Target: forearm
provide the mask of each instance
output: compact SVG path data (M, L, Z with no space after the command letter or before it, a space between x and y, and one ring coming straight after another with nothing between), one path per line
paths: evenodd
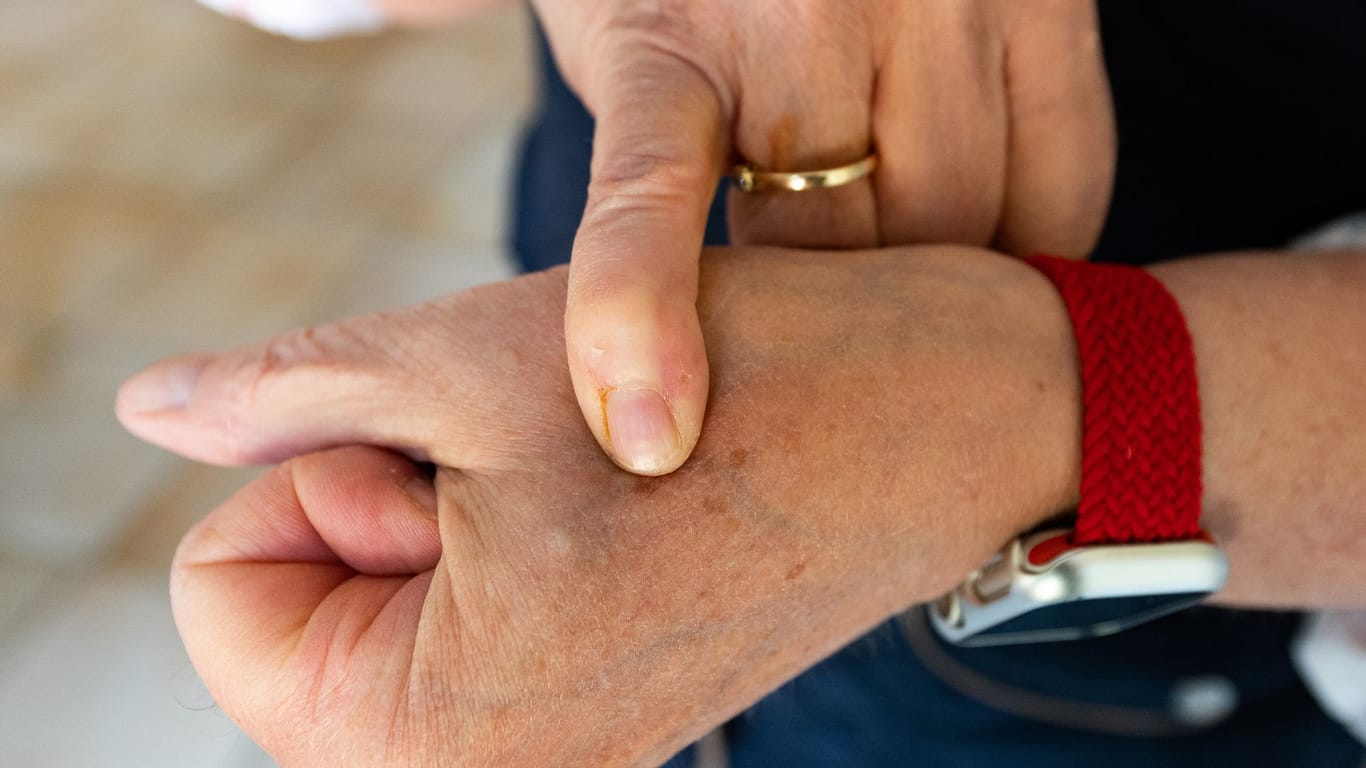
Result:
M1171 291L1186 314L1195 347L1204 421L1205 476L1203 523L1227 549L1232 571L1220 601L1257 606L1366 606L1366 588L1359 571L1366 558L1366 253L1243 254L1174 261L1150 269Z

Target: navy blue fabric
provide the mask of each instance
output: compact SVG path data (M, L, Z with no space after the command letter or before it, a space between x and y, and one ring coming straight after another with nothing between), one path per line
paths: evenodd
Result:
M1366 209L1366 147L1361 83L1366 83L1366 4L1356 0L1216 2L1212 0L1104 0L1099 4L1108 70L1116 104L1120 149L1114 201L1094 260L1140 263L1233 248L1275 248L1313 227L1348 212ZM1050 725L1000 711L944 684L912 651L898 624L890 622L808 671L726 726L735 768L821 766L1056 766L1359 766L1363 749L1318 709L1289 665L1288 644L1299 621L1298 615L1197 609L1107 639L998 649L943 649L959 662L995 680L1065 699L1164 711L1179 681L1214 674L1233 682L1241 703L1231 718L1203 731L1165 738L1122 737ZM542 41L542 101L525 139L514 211L514 248L523 267L531 271L567 261L586 195L593 123L554 68ZM724 243L723 200L718 196L708 228L707 243ZM690 766L690 750L669 763L670 768Z
M1357 766L1363 757L1360 745L1320 713L1290 665L1285 649L1297 618L1289 615L1235 613L1205 609L1178 616L1103 640L1001 649L954 649L937 642L940 649L995 681L1077 702L1131 707L1151 715L1166 712L1178 682L1215 674L1233 683L1241 701L1233 715L1216 726L1186 734L1152 738L1123 737L1048 724L1009 714L970 698L938 678L908 646L899 624L890 622L771 695L728 726L732 768L783 766L1009 766L1104 765L1110 768L1241 766Z

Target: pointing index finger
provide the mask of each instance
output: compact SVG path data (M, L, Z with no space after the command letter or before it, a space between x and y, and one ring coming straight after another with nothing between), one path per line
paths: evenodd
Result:
M656 45L643 43L619 46L599 80L599 98L593 99L597 120L588 203L573 249L566 317L567 352L576 396L589 426L601 446L621 467L647 476L672 472L688 457L698 438L707 400L708 367L696 310L698 266L708 208L721 172L726 147L723 105L712 80L686 59Z

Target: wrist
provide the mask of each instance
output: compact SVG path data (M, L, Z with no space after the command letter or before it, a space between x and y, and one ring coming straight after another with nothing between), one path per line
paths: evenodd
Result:
M944 370L951 375L940 377L919 373L906 399L921 403L943 402L943 391L958 392L953 428L923 428L922 434L960 444L947 458L963 464L936 468L951 486L944 506L955 518L929 541L951 559L941 562L933 596L957 583L1006 542L1077 506L1080 483L1082 404L1081 377L1071 319L1053 284L1036 270L1012 256L937 250L935 270L909 269L929 279L908 281L907 304L925 306L929 295L947 303L916 321L927 323L941 350L961 352L962 358L931 366L921 357L900 361L904 371ZM926 461L920 439L901 440L907 452L901 460L911 469ZM892 495L887 513L905 519L904 497ZM918 589L927 588L923 569ZM917 253L916 261L931 260Z
M1004 509L1003 534L994 544L998 545L1078 506L1081 470L1083 401L1079 360L1072 322L1065 305L1053 284L1035 269L1011 257L1011 267L1018 272L1018 309L1002 317L1004 331L1031 352L1025 362L1031 367L1014 373L1021 385L1034 389L1038 396L1020 403L1016 418L1026 425L1013 433L1026 439L1016 443L1015 482L1017 503Z
M1081 462L1075 522L1064 527L1056 524L1013 540L935 604L930 617L937 630L952 642L975 646L1072 639L1106 635L1191 605L1219 590L1227 576L1227 558L1201 526L1201 423L1193 351L1186 322L1172 294L1150 274L1130 267L1081 263L1050 256L1034 256L1023 260L1052 283L1071 321L1081 380Z
M1050 283L1030 267L1015 259L977 249L936 247L849 253L840 258L776 251L728 252L726 260L704 261L700 310L712 357L713 391L704 437L683 476L705 472L711 480L739 454L746 458L741 475L760 507L791 519L793 531L810 531L820 542L820 556L809 558L808 576L827 566L849 586L848 594L881 595L881 610L892 611L948 590L1009 539L1076 504L1080 456L1080 384L1070 320Z

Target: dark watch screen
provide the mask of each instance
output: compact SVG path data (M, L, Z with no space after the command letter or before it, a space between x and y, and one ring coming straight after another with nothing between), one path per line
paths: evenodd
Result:
M980 633L962 641L963 645L984 645L1097 637L1114 633L1176 611L1199 602L1208 596L1208 592L1189 592L1076 600L1048 605L986 629Z

